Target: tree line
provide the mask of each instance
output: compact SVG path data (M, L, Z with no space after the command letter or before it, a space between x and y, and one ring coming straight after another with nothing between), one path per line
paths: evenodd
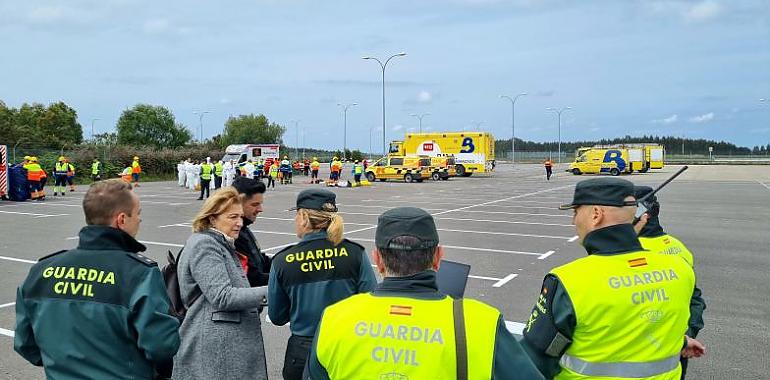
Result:
M681 154L684 143L684 154L699 154L708 155L709 147L713 147L713 155L744 155L753 154L764 155L770 153L770 142L766 145L758 145L752 148L738 146L729 142L704 139L689 139L672 136L643 136L639 137L625 136L620 138L578 141L561 141L561 148L562 152L574 152L580 147L586 147L596 145L602 145L640 143L656 143L663 146L668 154ZM558 151L558 142L540 142L528 141L516 138L515 147L517 151L544 152ZM511 139L496 140L496 153L509 153L511 149Z

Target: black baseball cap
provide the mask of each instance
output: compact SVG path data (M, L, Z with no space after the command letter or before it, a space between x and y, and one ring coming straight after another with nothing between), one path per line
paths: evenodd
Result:
M432 248L437 246L439 242L439 238L433 217L429 213L422 209L414 207L399 207L387 211L379 216L375 237L375 246L382 249L415 250ZM393 242L394 239L403 236L408 236L416 238L418 242L411 245L406 245L399 243Z
M302 191L298 194L295 207L289 209L290 211L300 209L308 209L331 212L337 212L338 210L336 204L336 194L330 191L322 189L308 189ZM325 204L330 204L334 207L324 207Z
M562 210L574 209L582 205L597 205L621 207L626 206L635 206L637 201L625 201L628 196L634 196L634 185L629 181L618 178L594 178L578 182L574 190L573 201L569 204L562 205L558 208Z

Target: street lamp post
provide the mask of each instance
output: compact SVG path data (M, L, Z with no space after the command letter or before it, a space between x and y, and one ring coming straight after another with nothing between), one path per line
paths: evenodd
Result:
M359 104L355 103L351 103L347 104L337 103L337 105L343 108L343 123L344 127L343 132L343 161L347 161L347 155L346 134L346 116L348 109Z
M419 133L422 133L422 121L423 117L430 115L432 115L429 113L425 113L421 114L410 114L410 116L415 117L419 119Z
M94 122L101 119L97 118L92 118L91 121L91 138L92 142L94 138Z
M199 121L200 135L199 142L203 143L203 122L202 122L204 115L210 113L210 111L195 111L192 113L199 116Z
M299 129L298 125L300 120L291 120L295 125L295 147L294 158L297 159L298 155L299 135Z
M508 99L511 103L512 111L511 116L512 114L512 137L511 141L512 145L512 158L511 156L512 167L515 163L515 104L519 97L528 95L526 93L521 93L512 98L506 95L500 95L501 100L503 98Z
M402 53L395 54L389 57L384 63L376 57L372 57L366 56L361 58L367 60L373 60L377 61L380 65L382 72L382 118L383 140L383 155L387 155L386 136L386 129L385 96L385 72L387 65L391 59L395 57L406 56L406 52L400 52Z
M561 164L561 115L564 111L573 109L570 107L564 107L558 110L554 108L550 107L545 110L549 111L556 112L558 116L558 165L560 168Z

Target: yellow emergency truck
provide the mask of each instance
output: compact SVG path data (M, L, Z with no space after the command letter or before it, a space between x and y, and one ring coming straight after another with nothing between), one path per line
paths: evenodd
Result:
M495 141L493 135L487 132L439 132L435 133L406 133L404 141L392 141L389 153L399 155L425 155L433 157L450 154L454 156L456 175L468 177L475 173L487 173L493 171L495 164Z
M365 175L369 182L373 182L376 180L384 181L389 180L396 180L403 181L407 183L414 182L421 182L430 177L430 157L388 155L376 161L366 168Z
M664 159L665 151L663 146L655 143L634 143L630 144L598 145L591 147L581 147L576 150L576 159L587 151L593 149L628 149L628 158L631 164L628 168L628 172L638 171L644 173L651 169L660 169L664 167Z
M570 164L567 170L575 175L608 173L614 176L631 173L635 170L640 170L644 168L644 149L612 148L592 147L578 149L578 155L573 163Z
M446 180L457 175L454 157L451 155L441 155L443 156L430 157L430 165L431 179L436 180Z

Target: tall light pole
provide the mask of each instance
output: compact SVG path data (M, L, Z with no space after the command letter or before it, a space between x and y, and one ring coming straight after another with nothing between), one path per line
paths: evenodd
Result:
M415 117L419 119L419 133L422 133L422 121L423 117L430 115L432 115L429 113L425 113L421 114L410 114L410 116Z
M299 129L298 125L300 120L291 120L295 125L295 147L294 158L296 159L298 156L299 135Z
M337 103L337 105L343 108L343 120L344 124L343 135L343 160L344 162L347 158L346 153L347 155L346 134L346 116L348 109L359 104L355 103L351 103L347 104Z
M209 111L195 111L192 113L199 116L200 140L199 138L199 140L202 144L203 140L203 123L202 121L205 114L212 113Z
M550 107L545 110L555 112L558 114L558 162L559 168L561 165L561 115L564 111L573 109L570 107L564 107L558 110L552 107Z
M406 56L406 52L400 52L389 57L384 63L377 58L368 56L362 57L362 59L369 60L373 60L377 61L380 65L382 72L382 119L383 141L383 156L387 155L386 134L385 92L385 72L387 65L392 58L397 57Z
M100 120L99 118L92 118L91 121L91 138L92 142L94 138L94 125L95 121Z
M512 98L506 95L500 95L501 100L503 98L507 99L511 102L512 118L512 140L511 138L512 145L511 149L512 155L511 161L513 166L515 163L515 104L519 97L527 95L526 91L525 93L521 93Z
M369 140L369 159L371 160L373 150L372 147L372 140L373 132L378 130L378 128L374 127L370 127Z

